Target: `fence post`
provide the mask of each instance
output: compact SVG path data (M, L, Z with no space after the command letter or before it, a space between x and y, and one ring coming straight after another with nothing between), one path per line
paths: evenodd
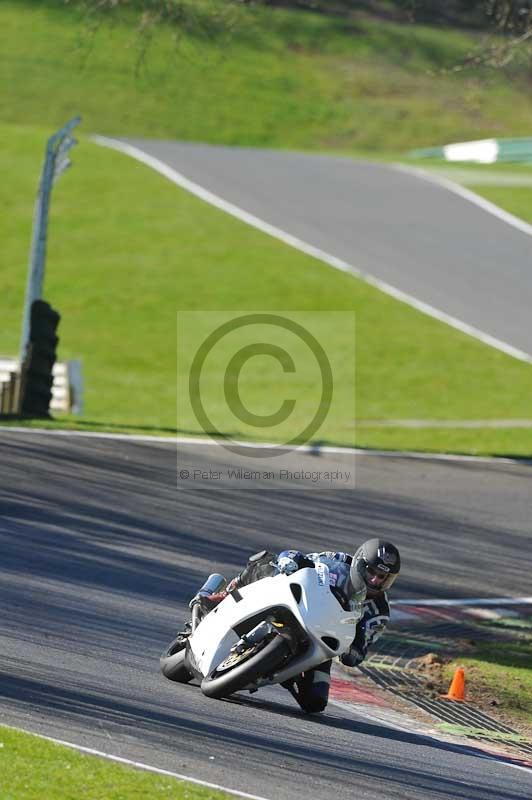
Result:
M30 330L30 313L33 302L42 298L42 288L44 282L48 218L52 187L56 179L69 167L71 163L67 153L77 142L71 135L71 131L82 120L79 116L72 119L53 135L48 140L45 153L45 158L37 195L34 212L32 236L25 301L24 306L20 350L20 362L21 368L26 356Z

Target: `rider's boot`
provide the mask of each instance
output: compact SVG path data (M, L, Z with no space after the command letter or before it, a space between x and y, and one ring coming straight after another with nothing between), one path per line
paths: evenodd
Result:
M227 580L222 576L218 574L212 574L190 602L189 607L193 612L194 618L194 606L199 606L200 612L200 618L206 615L226 597L227 593L224 589ZM192 622L187 620L182 631L178 631L175 638L181 642L183 648L192 632Z
M318 713L322 711L326 708L328 700L330 681L330 674L331 662L327 661L310 671L282 683L281 685L289 691L305 713Z

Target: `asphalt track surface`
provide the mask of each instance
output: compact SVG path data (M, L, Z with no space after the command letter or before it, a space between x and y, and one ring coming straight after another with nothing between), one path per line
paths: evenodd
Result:
M181 482L176 490L176 450L174 445L14 433L3 429L0 433L1 572L0 577L0 709L3 722L261 796L291 800L353 796L370 800L448 800L524 800L531 797L531 774L482 757L473 747L459 748L375 723L333 705L319 718L304 717L284 690L274 688L226 702L207 700L195 686L178 686L164 680L158 672L158 655L186 614L186 602L212 568L231 575L258 549L291 546L312 550L332 545L348 549L368 535L393 536L403 551L404 569L395 597L530 595L530 489L531 466L515 464L450 463L369 456L357 457L357 490L319 491L285 484L249 486L246 490L232 483ZM241 458L209 447L183 449L180 456L209 469ZM320 456L321 465L338 466L340 456ZM318 457L304 456L301 466L311 466Z
M290 234L334 256L453 317L527 353L532 355L532 237L436 184L385 165L362 162L348 158L244 148L144 140L124 139L217 195Z

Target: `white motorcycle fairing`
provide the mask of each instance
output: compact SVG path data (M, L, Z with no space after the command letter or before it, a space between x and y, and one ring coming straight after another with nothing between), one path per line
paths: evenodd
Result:
M355 634L355 627L362 615L362 603L358 603L354 610L345 611L331 591L329 570L326 565L318 562L314 568L304 568L290 575L281 574L265 578L232 592L201 621L189 639L188 645L192 664L203 677L208 676L229 656L231 649L241 638L243 632L247 632L262 620L276 620L276 611L286 611L293 627L298 627L308 643L303 652L294 656L283 668L268 679L261 680L258 685L283 682L345 652L351 644Z

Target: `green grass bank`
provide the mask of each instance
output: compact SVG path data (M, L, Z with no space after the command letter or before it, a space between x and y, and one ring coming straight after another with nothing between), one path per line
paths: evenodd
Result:
M2 800L41 800L44 796L56 800L72 800L82 797L98 800L142 800L149 798L156 800L229 800L233 795L217 791L167 776L158 775L115 763L62 746L27 733L2 726L0 730L0 788Z
M187 33L176 37L172 30L156 27L148 38L139 36L136 16L118 7L99 28L81 13L76 3L65 4L62 0L4 0L0 6L0 73L3 89L1 121L54 129L81 110L86 131L231 144L371 153L400 153L412 148L477 138L529 135L532 128L532 106L529 93L529 66L526 60L501 71L482 69L463 72L447 72L478 44L480 35L456 29L392 23L360 13L349 19L308 12L249 7L234 13L233 33L207 37Z
M83 357L87 384L85 427L105 426L168 432L176 429L176 374L175 355L176 311L218 310L245 311L257 309L317 311L356 311L356 418L367 420L400 419L516 419L530 417L532 369L423 315L364 284L274 240L198 200L131 159L83 140L73 155L75 165L56 187L52 210L45 297L62 312L60 358ZM34 194L46 131L3 124L0 128L4 180L0 197L0 229L5 255L0 271L4 302L0 325L0 352L17 353ZM425 430L356 428L352 403L347 401L336 412L329 440L346 445L525 455L532 454L532 430ZM251 382L248 396L258 411L269 411L271 399L259 381ZM191 415L180 432L196 434L201 430ZM343 345L334 329L326 335L332 345ZM242 434L228 415L226 428L236 435Z

